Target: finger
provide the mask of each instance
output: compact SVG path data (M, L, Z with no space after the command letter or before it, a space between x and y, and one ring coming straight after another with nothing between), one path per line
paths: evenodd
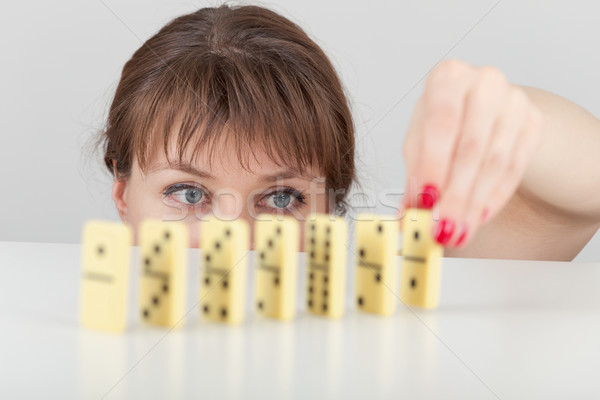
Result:
M496 120L506 105L509 87L504 76L499 70L492 68L483 68L480 73L476 82L468 93L464 120L451 161L451 167L447 186L444 191L439 207L440 219L439 225L455 227L454 230L440 237L440 244L447 245L457 242L464 233L464 221L476 179L480 173L479 167L483 159L491 137Z
M513 196L521 182L534 153L539 149L541 142L541 133L540 129L541 119L541 114L535 109L527 114L524 127L519 133L514 147L512 153L512 157L507 167L504 177L494 190L487 207L489 209L488 220L492 218L499 213Z
M463 119L465 99L472 79L470 72L472 68L466 64L458 61L446 61L438 66L431 74L424 94L422 124L414 170L409 177L411 185L410 191L411 195L410 202L411 206L418 206L417 196L426 185L443 192L447 179L447 174L455 145Z
M508 98L508 103L495 123L488 147L478 168L478 173L475 179L470 197L466 208L466 212L458 225L459 235L455 242L449 244L457 247L461 247L469 243L486 216L486 210L489 206L494 191L504 177L511 159L520 132L525 124L525 119L528 102L524 93L517 89L511 89Z
M423 113L423 96L421 96L415 106L409 125L403 147L403 155L406 168L407 181L405 187L405 191L401 201L401 205L399 211L403 213L405 209L409 207L411 203L409 200L413 196L413 192L418 189L413 188L413 179L416 169L416 165L419 148L419 137L422 131Z

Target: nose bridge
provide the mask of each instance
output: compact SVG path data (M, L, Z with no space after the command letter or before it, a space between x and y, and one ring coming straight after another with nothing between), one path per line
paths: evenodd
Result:
M243 215L245 211L244 208L245 202L242 194L237 190L230 188L223 188L214 193L212 201L213 205L213 212L215 216L225 219L236 219Z
M213 207L212 211L215 217L225 220L243 219L247 221L250 229L250 246L253 247L253 236L254 218L252 218L254 210L248 210L247 196L237 190L224 188L218 191L214 194L212 199Z

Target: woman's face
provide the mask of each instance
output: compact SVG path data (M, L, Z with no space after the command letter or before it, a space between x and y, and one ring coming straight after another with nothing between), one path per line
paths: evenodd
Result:
M303 222L310 213L327 213L327 198L324 178L319 175L317 170L311 168L300 173L289 167L278 165L267 157L264 152L256 151L245 168L225 145L215 149L212 165L201 154L192 162L185 162L169 165L163 152L159 151L150 159L146 174L142 172L138 163L134 157L130 178L123 181L115 180L113 186L113 199L123 221L131 225L134 230L136 244L138 226L144 218L153 218L168 221L183 221L187 223L190 233L190 247L198 247L200 221L211 215L224 219L242 218L248 221L252 232L256 216L262 213L290 215ZM183 160L192 160L191 156Z

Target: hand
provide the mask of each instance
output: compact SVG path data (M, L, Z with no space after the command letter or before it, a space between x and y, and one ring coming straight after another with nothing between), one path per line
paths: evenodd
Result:
M416 105L406 137L403 150L408 173L407 188L402 202L403 207L438 207L433 214L439 217L433 228L434 236L439 243L445 246L462 247L470 241L479 227L495 215L506 205L517 189L534 154L541 144L542 114L530 101L523 89L509 83L501 71L491 67L474 67L458 60L449 60L439 64L428 77L425 90Z

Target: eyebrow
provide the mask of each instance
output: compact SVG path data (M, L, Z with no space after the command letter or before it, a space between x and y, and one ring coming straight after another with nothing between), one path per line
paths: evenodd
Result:
M215 179L214 176L207 172L198 169L187 163L173 163L171 164L165 164L154 167L149 169L149 172L156 172L169 169L173 169L177 170L197 176L201 178L208 179Z
M156 172L168 169L173 169L188 173L205 179L215 179L215 177L209 173L198 169L188 163L173 163L170 165L165 165L165 164L150 168L148 172ZM298 171L290 168L272 174L260 175L258 177L259 181L266 182L276 182L282 179L289 179L296 178L306 180L314 179L315 177L309 174Z
M273 174L263 175L259 175L259 180L265 182L277 182L278 180L296 178L306 180L310 180L315 178L307 173L303 173L292 169L287 169Z

